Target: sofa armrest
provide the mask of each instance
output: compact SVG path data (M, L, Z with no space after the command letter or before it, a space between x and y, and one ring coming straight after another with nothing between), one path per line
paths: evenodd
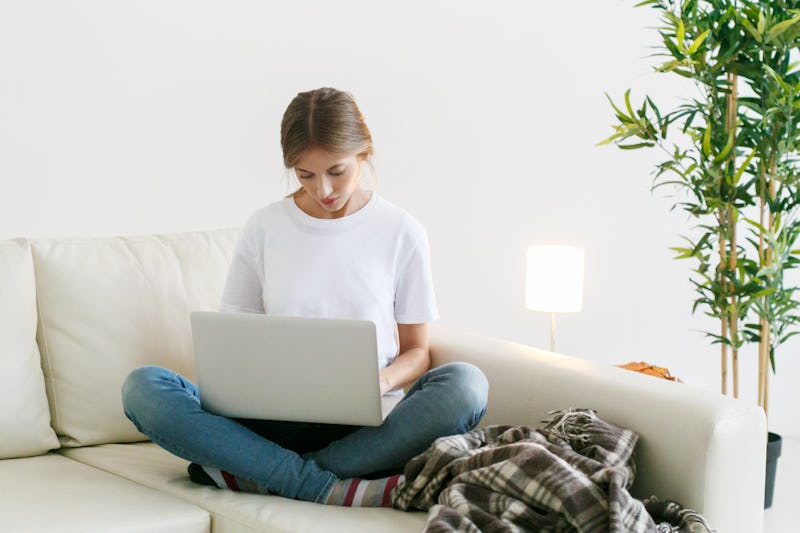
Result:
M698 388L580 359L438 325L430 325L430 349L434 367L453 361L469 362L481 368L490 383L489 404L482 425L501 424L540 426L548 411L575 407L594 408L604 420L637 432L640 437L636 452L636 477L631 493L640 499L652 495L676 501L703 514L717 531L729 533L757 533L763 531L763 511L767 428L764 411L758 406Z

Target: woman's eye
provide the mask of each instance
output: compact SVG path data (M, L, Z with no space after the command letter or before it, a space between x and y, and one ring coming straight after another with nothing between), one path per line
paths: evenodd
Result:
M332 176L339 176L344 174L344 170L339 172L330 172L329 174ZM313 175L299 175L300 180L301 179L309 179L313 177Z

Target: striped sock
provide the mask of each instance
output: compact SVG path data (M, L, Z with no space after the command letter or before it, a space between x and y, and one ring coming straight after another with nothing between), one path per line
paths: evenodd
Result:
M391 494L393 489L405 479L403 475L394 475L389 477L372 480L357 478L346 479L337 481L323 503L327 505L334 505L360 507L392 507Z
M214 485L222 489L263 494L272 494L268 489L251 481L237 477L226 471L211 467L191 463L188 468L190 478L193 482L206 485Z
M399 474L383 478L371 480L356 478L337 480L323 504L334 505L358 507L392 507L391 492L396 486L402 483L405 477ZM192 462L188 468L190 478L193 482L205 485L213 485L222 489L263 494L274 494L267 489L251 481L235 476L224 470L197 464Z

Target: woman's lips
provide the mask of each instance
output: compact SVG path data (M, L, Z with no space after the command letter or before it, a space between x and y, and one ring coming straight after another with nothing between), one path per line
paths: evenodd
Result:
M330 199L324 199L320 201L325 205L329 206L333 204L339 198L334 198Z

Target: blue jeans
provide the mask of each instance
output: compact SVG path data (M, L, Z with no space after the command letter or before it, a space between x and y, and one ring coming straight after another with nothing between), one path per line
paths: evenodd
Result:
M197 387L178 373L156 366L146 366L133 371L123 384L122 398L125 414L143 434L168 451L191 462L220 469L257 484L273 493L300 500L322 502L339 479L401 469L407 461L424 450L438 437L466 432L476 426L485 412L488 389L486 378L478 368L467 363L451 363L431 370L419 378L380 426L367 427L235 419L214 415L201 409Z

